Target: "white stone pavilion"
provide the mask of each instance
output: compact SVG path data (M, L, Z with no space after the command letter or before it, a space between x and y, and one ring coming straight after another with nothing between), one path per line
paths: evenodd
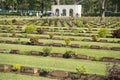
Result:
M57 16L80 16L81 18L81 10L82 6L80 5L75 5L77 4L73 5L61 5L57 4L59 5L52 5L52 13Z

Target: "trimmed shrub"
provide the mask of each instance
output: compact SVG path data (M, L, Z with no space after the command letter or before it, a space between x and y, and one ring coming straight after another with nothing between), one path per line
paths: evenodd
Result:
M120 22L116 22L116 26L119 27L120 27Z
M30 39L30 43L32 44L36 44L40 41L37 40L39 40L39 36L32 36Z
M44 56L47 56L51 53L52 49L50 46L49 48L47 47L42 49L42 54L40 55Z
M83 66L78 66L76 67L76 71L79 73L86 74L87 72L87 68L86 70L85 66L81 65Z
M108 32L107 28L101 28L98 32L99 37L106 37Z
M85 26L84 27L90 28L89 27L91 26L87 23L83 25Z
M63 54L63 58L71 58L74 53L75 55L75 52L73 51L67 51Z
M98 57L92 57L91 60L94 61L100 61L102 59Z
M18 64L14 64L16 65L13 65L12 69L13 71L17 71L20 70L21 66Z
M28 34L33 33L35 31L35 27L32 25L27 25L25 28L24 32Z
M92 35L92 40L94 41L98 41L98 39L99 39L97 35Z
M54 33L50 32L52 33L49 33L49 37L51 40L54 36Z
M65 38L64 40L67 46L70 44L71 40L70 38Z
M76 23L78 27L83 27L84 25L82 21L78 20L76 20Z
M42 76L46 76L52 71L49 69L41 69L40 72L40 74L38 75Z
M120 29L116 29L118 30L114 30L112 34L113 37L116 38L120 38Z

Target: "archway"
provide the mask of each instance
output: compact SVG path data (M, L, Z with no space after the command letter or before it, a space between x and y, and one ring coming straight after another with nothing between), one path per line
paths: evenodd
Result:
M62 16L66 16L66 9L63 9Z
M59 16L59 9L56 9L55 14L57 16Z
M69 16L73 16L73 9L70 9L69 12Z

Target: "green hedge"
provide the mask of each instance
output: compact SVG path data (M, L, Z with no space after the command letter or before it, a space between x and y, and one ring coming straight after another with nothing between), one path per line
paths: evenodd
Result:
M19 16L22 15L18 12L8 12L4 13L0 12L0 15L4 15L13 16ZM33 17L34 16L37 14L33 13ZM28 16L30 15L28 14L27 14Z
M98 13L91 13L87 14L82 14L82 16L100 16L102 14ZM108 17L111 16L109 17L113 16L116 17L120 16L120 13L106 13L106 16Z
M19 13L13 12L9 13L9 12L4 13L0 12L0 15L6 15L15 16L13 15L18 16L21 14Z

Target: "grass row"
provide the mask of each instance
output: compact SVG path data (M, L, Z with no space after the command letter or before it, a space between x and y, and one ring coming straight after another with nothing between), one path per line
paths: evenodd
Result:
M120 52L118 51L105 50L101 50L89 49L78 49L74 48L76 49L70 48L56 47L52 47L52 51L50 52L55 53L64 53L67 51L65 50L70 50L75 51L76 54L88 55L89 56L96 57L94 56L99 57L112 57L119 58L120 60ZM22 52L23 51L23 54L27 54L25 53L24 52L25 51L42 51L43 48L47 46L34 46L34 47L29 45L25 45L13 44L2 44L1 42L0 47L0 49L17 49L21 51Z
M120 47L120 44L118 43L106 43L94 42L90 42L76 41L71 41L71 44L78 44L82 46L86 46L97 45L103 47ZM45 39L39 39L39 42L48 43L54 43L52 42L56 43L60 43L65 44L65 41L63 40L59 40ZM17 41L18 38L11 37L13 38L9 37L0 37L1 40L8 40ZM26 38L20 38L20 41L28 41L29 43L30 39Z
M69 59L55 58L47 57L31 56L21 55L5 54L0 54L0 64L14 64L12 65L17 64L19 64L25 66L40 68L46 69L59 70L69 71L76 72L76 68L79 64L80 66L84 65L85 66L89 74L94 74L105 75L105 64L107 63L103 62L99 62L84 60L77 60Z
M59 37L63 38L66 37L73 38L77 40L88 39L92 39L92 37L88 37L76 36L70 36L58 35L54 35L54 37ZM100 38L98 39L102 39L110 41L117 41L115 42L120 41L120 39L116 38ZM42 34L38 35L40 34L27 34L31 36L33 35L37 35L43 37L49 37L49 35L45 35L44 33L44 35ZM0 33L0 36L5 34L6 35L11 35L11 33ZM15 35L23 35L19 33L18 33Z

